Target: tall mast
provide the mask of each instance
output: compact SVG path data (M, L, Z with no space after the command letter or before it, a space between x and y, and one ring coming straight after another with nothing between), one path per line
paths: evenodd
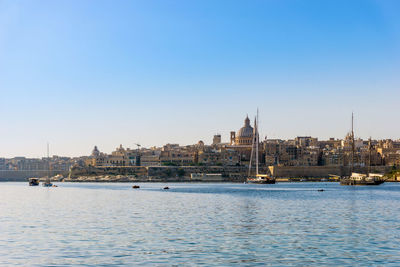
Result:
M369 147L368 145L369 155L368 170L368 175L369 175L371 167L371 151L372 147L371 136L369 139Z
M248 176L250 179L252 164L253 154L254 150L255 140L255 127L253 130L252 145L252 147L250 157L249 168L248 172Z
M49 144L47 141L47 166L48 164L47 169L47 177L46 182L50 182L50 164L49 149Z
M355 145L354 136L354 126L353 128L354 120L354 116L352 111L352 115L351 130L351 140L352 146L351 163L351 172L353 172L354 164Z
M256 137L255 135L256 141L256 175L260 174L259 173L258 167L259 167L258 157L259 155L259 143L258 126L258 107L257 110L257 115L255 121L255 133Z

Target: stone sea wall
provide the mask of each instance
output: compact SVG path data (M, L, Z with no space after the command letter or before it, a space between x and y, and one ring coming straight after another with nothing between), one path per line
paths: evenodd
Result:
M48 171L46 170L38 170L34 171L26 170L21 171L13 170L0 170L0 181L26 181L28 178L33 177L44 177L48 175ZM54 171L50 171L50 175L53 176L60 174L64 176L65 176L69 175L67 171L62 171L52 170Z
M118 182L141 181L145 182L150 181L191 181L190 177L192 173L213 173L222 175L222 181L231 182L243 182L248 175L248 166L156 166L152 167L136 166L131 167L76 167L72 169L71 173L59 171L51 171L52 176L60 174L65 177L65 181L78 182ZM275 177L279 179L307 178L311 179L316 178L327 178L337 176L344 176L350 174L350 168L341 166L271 166L267 168L260 168L260 173L267 173L267 171ZM30 177L43 177L47 175L47 171L0 171L0 181L25 181ZM371 172L382 173L386 173L390 171L392 167L388 166L371 167ZM364 173L368 171L368 167L358 167L353 171Z
M157 166L151 167L133 166L131 167L102 167L94 168L96 167L84 168L73 168L70 176L64 181L73 181L77 182L92 181L99 181L108 182L118 181L122 182L135 181L155 181L153 182L162 181L191 181L190 177L192 173L213 173L222 175L222 181L240 182L244 181L244 177L246 176L248 169L244 166L229 166L225 167L219 166L213 166L209 167L201 166Z
M350 175L351 171L349 166L270 166L269 169L271 173L274 177L281 178L326 178L334 176L346 176ZM386 173L391 170L392 166L371 166L371 172L382 173ZM354 172L364 173L368 172L368 167L355 167Z

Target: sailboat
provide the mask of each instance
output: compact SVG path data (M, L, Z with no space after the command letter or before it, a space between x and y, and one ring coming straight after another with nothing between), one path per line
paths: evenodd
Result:
M275 184L275 178L273 178L266 174L260 174L259 171L259 159L258 161L259 143L258 122L258 108L257 111L257 115L255 118L254 123L253 136L252 145L252 149L250 159L248 176L247 181L248 183L265 184ZM255 177L251 175L252 162L253 154L255 151L255 160L256 172Z
M51 187L54 185L51 183L50 174L50 165L49 148L49 144L47 144L47 175L44 182L42 182L42 186L47 187Z
M369 156L368 173L366 174L353 172L354 166L355 143L354 140L354 130L353 125L354 117L352 112L352 116L351 139L352 150L351 159L351 163L350 165L351 169L351 173L350 177L345 177L340 179L340 184L343 185L379 185L383 183L384 183L383 175L379 174L375 174L370 172L371 160L371 139L370 137L369 144Z

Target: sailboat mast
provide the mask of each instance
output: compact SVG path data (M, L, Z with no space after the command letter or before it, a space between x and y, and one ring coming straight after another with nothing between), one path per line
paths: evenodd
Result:
M47 177L46 182L50 182L50 164L49 149L49 144L47 141Z
M259 153L259 142L258 125L258 108L257 110L257 115L255 121L255 133L256 137L255 135L256 141L256 175L260 174L259 173L258 166L259 168L259 159L258 161Z
M353 128L354 120L354 116L352 111L352 115L351 130L351 140L352 146L351 163L351 172L353 172L354 164L355 145L354 136L354 126Z
M371 165L371 151L372 147L371 136L369 139L369 147L368 145L369 155L368 170L368 174L370 173Z
M255 139L254 137L256 136L254 135L255 133L255 129L254 127L253 132L252 145L250 157L249 168L248 173L248 177L250 177L251 173L252 163L254 149Z

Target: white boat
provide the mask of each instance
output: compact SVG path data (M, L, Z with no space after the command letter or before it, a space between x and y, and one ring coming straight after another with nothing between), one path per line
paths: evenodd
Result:
M351 166L351 173L350 177L345 177L340 179L340 184L343 185L379 185L383 183L384 183L383 175L379 174L370 173L371 159L371 137L369 140L369 156L368 173L366 174L359 173L353 172L354 162L355 147L354 136L354 117L352 112L351 131L351 140L352 150L350 168Z
M259 171L259 163L258 159L259 145L258 121L258 108L257 110L257 116L255 117L253 133L252 148L249 166L249 170L248 177L246 181L249 183L264 184L275 184L275 178L273 178L266 174L260 174ZM253 154L255 151L255 161L256 173L253 177L251 174L252 164L252 160Z
M350 177L341 179L340 184L343 185L379 185L383 183L384 183L383 176L384 175L379 174L375 174L371 173L367 175L368 174L364 174L358 173L353 172Z

